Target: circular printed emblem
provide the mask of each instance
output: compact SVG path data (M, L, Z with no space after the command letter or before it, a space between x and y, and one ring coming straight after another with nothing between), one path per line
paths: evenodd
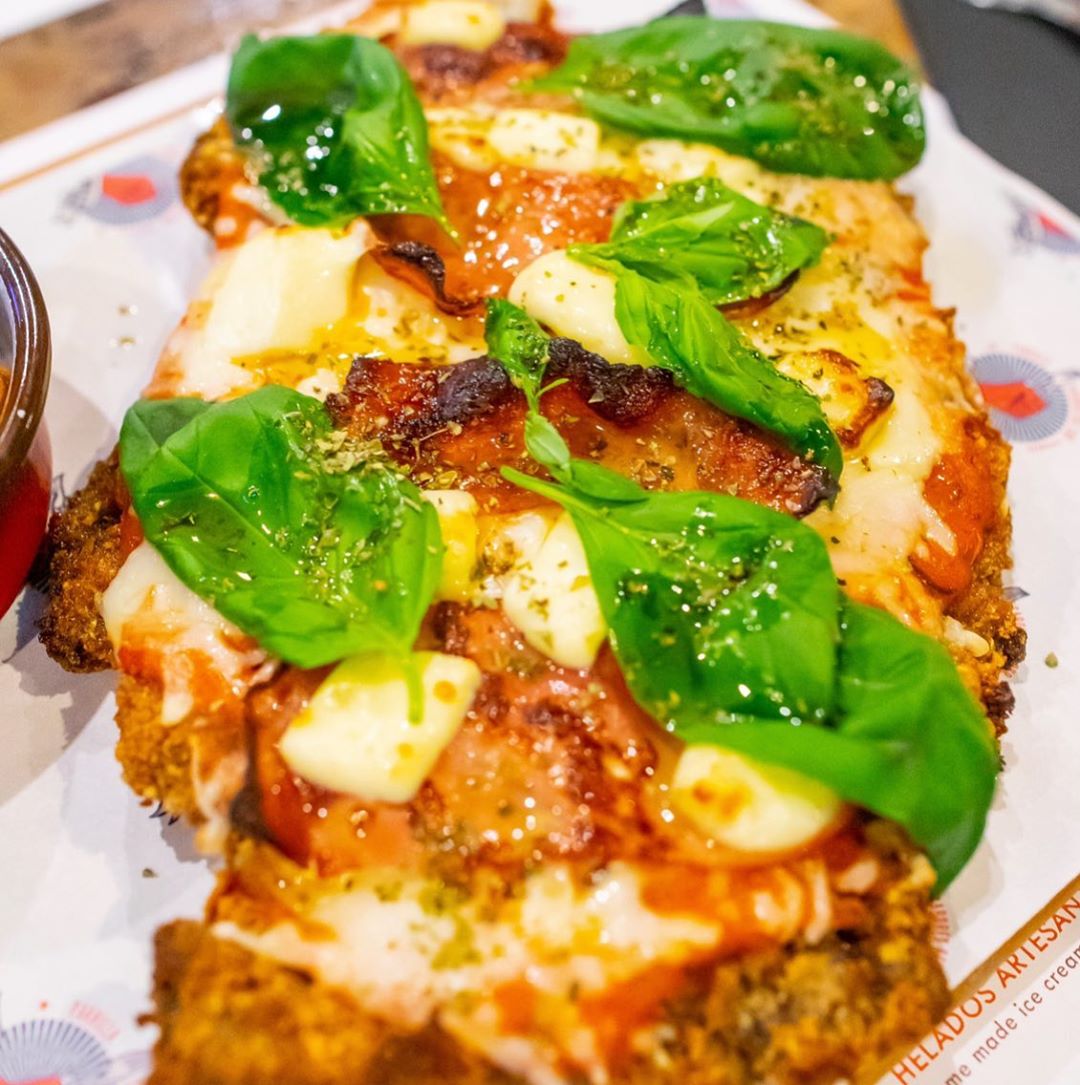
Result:
M1016 201L1018 218L1015 227L1016 237L1022 241L1058 253L1072 255L1080 255L1080 236L1063 222L1052 215L1032 205L1024 204Z
M103 1078L110 1069L110 1059L103 1046L91 1033L71 1022L54 1019L38 1019L17 1024L0 1031L0 1082L10 1085L88 1085Z
M1031 361L1016 355L1001 353L989 353L972 359L971 369L989 407L992 420L1005 438L1011 441L1042 441L1052 436L1064 428L1068 415L1068 401L1065 391L1053 375Z
M166 209L178 197L174 165L150 156L141 156L121 163L99 177L86 181L68 197L69 204L99 221L115 225L123 225L152 218Z

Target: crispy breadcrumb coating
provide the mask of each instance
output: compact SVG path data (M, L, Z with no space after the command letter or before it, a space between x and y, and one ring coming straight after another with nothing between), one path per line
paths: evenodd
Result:
M47 605L40 625L42 642L50 656L68 671L85 674L114 666L114 654L99 609L100 594L108 587L122 564L121 521L126 503L120 490L118 459L116 452L94 466L86 484L71 496L63 510L53 515L49 527L49 588Z
M889 872L887 886L853 911L843 927L812 947L802 942L752 953L696 969L682 994L667 1004L644 1049L631 1052L616 1079L626 1085L829 1085L841 1079L860 1080L898 1046L919 1038L946 1008L948 991L931 943L927 880L905 875L908 852L895 829L880 822L876 841ZM431 1024L418 1034L404 1035L366 1014L346 992L216 935L210 926L182 920L157 933L154 1020L161 1028L150 1085L256 1085L277 1079L295 1085L470 1085L519 1085L520 1080L491 1067ZM225 881L210 908L220 912L230 891Z

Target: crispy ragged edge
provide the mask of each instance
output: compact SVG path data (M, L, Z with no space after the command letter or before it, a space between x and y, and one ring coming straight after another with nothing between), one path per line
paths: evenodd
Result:
M121 673L117 689L117 722L120 733L115 752L126 782L140 797L160 803L169 814L184 816L196 823L202 820L195 794L193 763L195 739L191 720L167 726L161 720L162 692L151 683Z
M947 1007L948 989L931 945L927 866L903 844L899 832L883 822L871 827L886 871L884 888L864 901L853 898L843 928L813 947L800 943L741 956L694 971L682 993L668 1004L647 1045L631 1053L617 1079L627 1085L740 1085L768 1081L781 1085L823 1085L841 1079L859 1080L884 1055L924 1033ZM376 1083L470 1085L518 1082L462 1048L435 1026L407 1037L370 1017L343 990L215 936L206 925L179 921L160 930L156 943L155 1011L150 1018L161 1027L151 1085L249 1085L277 1079L296 1085L372 1085ZM224 882L210 908L221 910ZM240 847L250 852L263 846L246 842Z
M985 534L982 549L975 563L970 588L949 603L947 614L986 640L992 647L991 653L981 658L966 656L957 660L962 672L973 672L973 684L979 692L985 710L999 737L1005 730L1005 722L1013 710L1015 698L1006 679L1025 657L1027 636L1013 603L1006 594L1003 577L1012 567L1012 520L1007 498L1007 486L1012 450L988 420L981 395L973 379L965 371L963 375L972 399L983 413L968 420L969 435L975 442L991 479L997 511L995 519Z
M121 522L125 505L116 452L94 467L85 485L70 497L65 507L51 518L47 543L49 568L48 600L40 625L40 638L49 655L69 672L84 673L103 670L114 665L114 655L99 608L101 595L114 578L122 563Z

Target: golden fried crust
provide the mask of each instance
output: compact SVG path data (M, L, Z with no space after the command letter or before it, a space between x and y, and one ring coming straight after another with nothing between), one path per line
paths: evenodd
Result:
M628 1081L637 1085L669 1080L687 1085L750 1085L762 1082L823 1085L841 1079L865 1080L881 1060L930 1028L947 1006L947 988L929 941L929 919L925 902L901 889L875 903L864 928L837 932L815 947L793 946L728 962L715 970L705 1000L675 1004L669 1010L678 1039L657 1049L650 1066L642 1059ZM657 1056L674 1064L666 1076L659 1076L654 1068Z
M982 548L973 567L971 586L949 604L948 613L966 627L983 637L993 648L992 653L976 662L980 693L985 710L999 735L1005 731L1005 722L1013 708L1014 698L1008 683L1002 678L1014 670L1025 657L1027 635L1021 625L1012 601L1005 595L1002 576L1012 567L1011 544L1012 532L1011 513L1005 496L1012 450L984 417L970 419L969 430L978 429L979 454L990 478L998 514L984 536Z
M363 1013L348 995L209 933L200 923L179 920L161 929L156 935L155 1019L161 1028L150 1085L257 1085L277 1081L297 1085L372 1085L384 1082L396 1085L427 1085L439 1079L451 1085L497 1085L510 1080L477 1060L463 1057L446 1035L433 1029L418 1036L401 1037Z
M199 136L181 167L179 181L181 196L186 207L198 225L212 233L214 221L223 213L222 201L230 186L244 177L244 162L234 143L226 120L222 116L206 131Z
M161 722L161 691L152 684L121 673L117 690L117 723L121 733L115 751L126 782L140 796L161 803L169 813L199 820L193 784L191 723L185 722L167 726Z
M171 814L182 816L198 826L210 816L199 802L199 788L206 790L211 807L224 809L239 788L247 758L243 701L225 700L205 712L193 713L175 724L161 722L162 693L156 683L121 672L117 690L117 722L120 733L116 751L126 782L140 796L160 803Z
M666 1004L663 1017L640 1052L631 1052L613 1077L626 1085L824 1085L840 1079L863 1080L883 1057L924 1033L946 1008L948 991L931 943L927 893L910 879L901 878L854 910L843 927L814 946L798 944L756 952L697 969L678 998ZM214 935L207 926L180 921L162 929L157 936L154 1019L161 1029L150 1085L251 1085L279 1079L294 1085L472 1085L520 1085L434 1027L407 1037L372 1019L345 992ZM895 830L880 824L886 849L900 840Z
M113 652L98 606L101 594L109 585L122 564L121 519L124 510L119 498L119 472L116 452L95 466L85 486L72 496L63 510L53 516L49 528L49 593L45 611L40 624L40 638L49 655L68 671L83 673L103 670L113 665Z

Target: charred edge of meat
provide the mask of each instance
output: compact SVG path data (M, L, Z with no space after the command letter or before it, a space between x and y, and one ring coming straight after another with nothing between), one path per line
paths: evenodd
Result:
M558 65L566 55L568 38L549 24L510 23L502 37L482 52L450 44L428 44L406 48L403 52L428 92L437 95L444 92L475 85L496 73L500 68L528 64Z
M395 418L399 434L410 439L425 437L452 423L462 425L493 412L521 394L515 389L501 364L485 355L447 367L424 371L415 366L408 367L409 389L399 385L401 400L395 401L395 388L382 387L380 370L388 364L383 359L364 357L355 360L343 391L327 398L327 407L339 425L346 424L353 402L375 396L383 399L388 410L405 406L408 417ZM628 427L644 421L677 388L672 373L662 368L610 363L570 339L552 339L546 377L566 381L594 412L617 426Z
M771 290L757 297L718 306L724 316L731 320L747 319L757 315L781 298L792 288L799 277L801 271L797 269Z
M365 436L377 436L398 446L404 443L425 441L456 425L465 426L500 411L519 418L525 402L499 363L485 356L450 366L415 364L403 367L381 358L363 357L355 360L342 392L328 397L327 406L337 427L362 429ZM668 369L610 363L571 340L553 339L547 376L561 381L582 407L570 414L587 412L619 429L629 430L663 414L668 400L685 395ZM822 467L801 460L750 422L725 415L716 408L700 405L717 413L745 442L761 444L760 455L767 462L758 478L766 488L777 483L784 489L783 507L794 515L806 515L822 501L833 498L837 486ZM561 397L556 413L566 413L567 400ZM705 446L690 455L707 455Z
M847 426L836 429L836 435L841 444L848 449L857 447L866 431L883 413L892 403L895 397L894 389L880 378L871 376L865 379L866 400L861 408ZM856 371L857 367L854 362L841 355Z
M484 308L484 298L475 296L461 298L448 295L445 288L446 270L442 257L433 247L418 241L406 240L383 246L376 250L373 255L378 264L390 275L403 281L431 298L440 310L454 316L465 316L477 314Z
M664 368L611 363L571 339L557 338L551 341L546 378L554 380L564 379L570 383L585 403L600 416L624 428L641 422L657 409L666 398L676 390L673 374Z

